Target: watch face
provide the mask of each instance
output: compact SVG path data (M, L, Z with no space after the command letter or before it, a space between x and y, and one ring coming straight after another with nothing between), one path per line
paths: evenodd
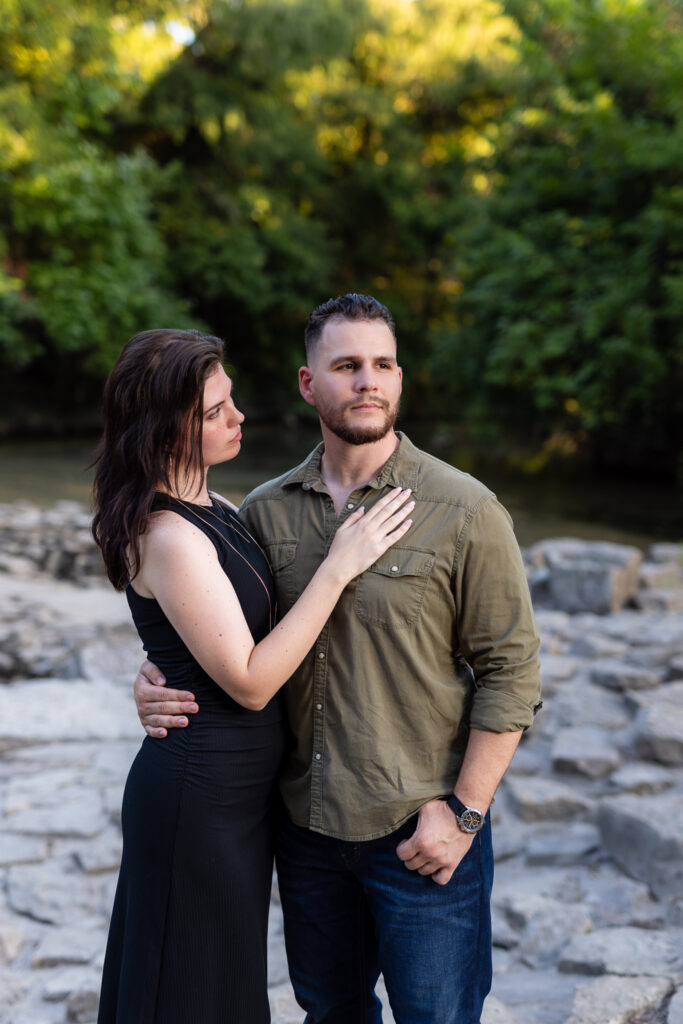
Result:
M468 832L476 832L482 827L484 820L483 816L477 811L466 807L459 819L461 827Z

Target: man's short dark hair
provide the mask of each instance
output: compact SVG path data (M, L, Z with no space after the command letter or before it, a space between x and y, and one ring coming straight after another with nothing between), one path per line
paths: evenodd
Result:
M387 325L395 339L395 325L389 309L372 296L356 293L349 293L326 301L313 310L308 319L305 329L305 344L308 358L320 339L326 322L343 320L362 321L381 320Z

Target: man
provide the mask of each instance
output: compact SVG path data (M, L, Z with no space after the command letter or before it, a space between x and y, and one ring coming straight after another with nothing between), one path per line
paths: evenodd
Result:
M292 606L328 549L337 527L361 504L368 508L394 485L411 489L416 503L411 531L346 589L313 649L285 688L293 744L283 765L277 861L291 979L308 1024L380 1024L382 1011L373 990L381 969L397 1024L478 1024L491 981L490 894L493 870L488 809L524 729L530 726L539 697L538 642L524 571L507 513L481 483L421 451L394 430L402 382L390 312L372 297L354 294L326 302L312 313L306 328L307 365L298 372L301 395L319 414L323 441L299 467L251 492L240 509L246 524L266 550L275 576L280 613ZM137 677L136 694L141 719L152 736L177 723L169 711L186 714L196 706Z

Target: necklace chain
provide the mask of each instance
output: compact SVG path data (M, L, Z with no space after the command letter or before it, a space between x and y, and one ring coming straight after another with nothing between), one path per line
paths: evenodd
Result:
M270 592L266 583L260 573L242 553L232 544L224 534L211 523L206 521L193 507L179 498L175 498L184 508L216 533L219 537L248 567L258 579L267 597L269 614L269 632L274 628L277 611L277 602L273 610ZM239 528L233 523L216 514L209 506L201 506L205 511L220 523L230 528L249 543L254 544L261 552L268 565L268 559L260 544L245 530ZM225 507L221 503L218 507Z

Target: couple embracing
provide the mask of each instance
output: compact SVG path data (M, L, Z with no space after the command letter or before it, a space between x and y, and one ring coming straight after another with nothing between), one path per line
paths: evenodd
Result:
M300 466L252 491L238 511L207 489L207 469L239 454L242 419L222 364L222 342L193 332L159 330L136 335L123 350L105 389L105 431L98 455L94 531L113 584L125 592L148 658L136 683L137 709L148 733L128 776L122 810L124 849L105 962L98 1024L268 1024L266 937L272 863L275 852L290 978L307 1024L381 1024L381 1007L373 989L382 972L396 1024L478 1024L491 981L490 895L493 871L489 806L521 736L539 704L538 640L521 558L507 513L483 484L419 450L394 429L402 384L392 315L371 296L351 294L326 302L311 313L306 328L306 365L298 372L301 396L318 411L323 441Z

